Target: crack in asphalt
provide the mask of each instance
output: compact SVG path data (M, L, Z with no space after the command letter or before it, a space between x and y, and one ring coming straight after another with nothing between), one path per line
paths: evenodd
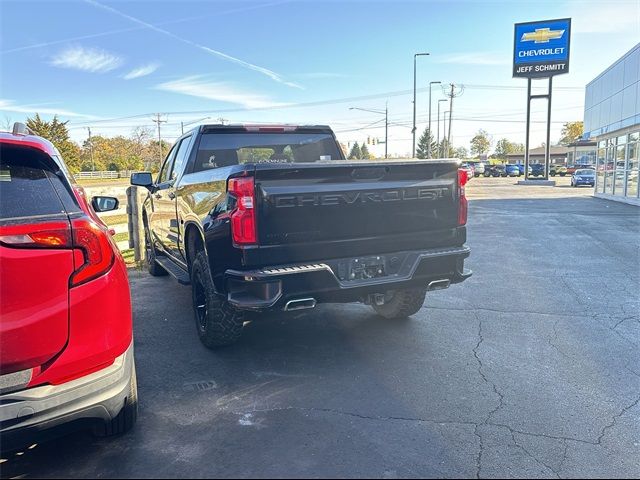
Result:
M557 319L554 323L552 329L553 327L553 330L554 334L552 338L547 338L547 343L553 348L559 352L565 359L570 360L570 357L561 349L554 343L554 340L557 340L558 336L558 332L557 327L561 319Z
M476 478L480 478L482 463L482 458L484 451L484 445L482 436L479 432L480 425L487 425L492 416L504 406L504 396L497 388L496 383L489 381L489 380L483 370L484 365L477 352L484 341L482 330L482 320L478 318L477 314L474 311L474 315L478 323L478 342L472 351L475 358L478 364L478 373L485 383L491 386L498 398L498 402L495 408L489 412L486 418L481 424L477 424L474 430L474 435L478 437L479 441L479 449L476 461Z
M519 448L528 456L537 463L541 465L552 472L558 479L561 478L558 472L550 466L540 460L534 455L529 452L526 448L518 443L515 436L515 434L512 430L510 433L513 442L515 446Z
M267 413L283 411L290 411L313 412L327 413L352 417L365 420L384 421L397 421L423 423L442 425L453 425L476 426L477 422L471 422L444 420L429 419L413 417L385 416L367 415L335 409L312 407L306 407L287 406L283 407L276 407L260 409L255 409L239 412L231 412L236 415L243 415L261 413Z
M618 414L612 417L612 422L604 427L601 431L596 443L597 445L601 445L603 439L606 434L607 430L615 426L617 419L621 417L629 410L636 406L640 403L640 395L636 400L626 407Z

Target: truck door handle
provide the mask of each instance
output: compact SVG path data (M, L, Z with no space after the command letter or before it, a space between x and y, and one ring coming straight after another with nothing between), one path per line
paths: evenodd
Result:
M168 192L168 198L172 200L176 198L176 196L174 192L170 192L169 194Z

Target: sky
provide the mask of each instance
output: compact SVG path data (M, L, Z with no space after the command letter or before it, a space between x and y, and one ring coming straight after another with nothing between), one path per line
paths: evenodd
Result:
M56 115L67 121L74 141L85 141L89 126L93 135L128 135L136 125L156 129L154 114L160 113L162 138L173 142L180 134L182 121L190 128L198 123L216 123L220 117L228 123L289 123L330 125L344 143L384 137L384 115L363 110L389 110L389 152L396 157L411 153L411 141L414 53L430 53L417 59L417 115L418 133L428 125L428 82L455 83L458 96L453 100L452 145L469 148L469 141L481 127L496 141L502 138L524 144L527 80L512 78L513 23L572 17L571 72L554 78L552 125L552 141L559 139L562 122L583 120L584 86L640 41L640 0L564 1L321 1L289 0L221 1L130 1L82 0L18 1L0 0L0 125L23 120L37 112L46 119ZM532 147L545 141L546 102L538 99L532 106ZM432 129L437 132L437 101L445 96L437 84L432 89ZM534 91L541 94L547 83L535 81ZM384 147L378 144L369 148L380 156ZM450 104L441 102L441 120Z

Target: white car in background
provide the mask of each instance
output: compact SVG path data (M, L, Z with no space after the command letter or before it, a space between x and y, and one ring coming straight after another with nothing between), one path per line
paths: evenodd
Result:
M484 174L485 172L485 164L481 162L469 162L474 168L474 176L477 177Z

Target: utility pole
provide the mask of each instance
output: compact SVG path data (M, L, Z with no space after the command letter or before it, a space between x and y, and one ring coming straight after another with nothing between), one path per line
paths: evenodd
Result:
M461 96L464 90L464 85L455 85L454 83L450 83L450 92L444 94L449 97L450 101L449 116L449 124L447 140L447 148L446 157L449 157L450 146L451 130L452 119L453 107L453 98Z
M154 115L157 118L152 119L153 122L157 124L158 133L159 157L159 165L161 166L163 160L163 156L161 138L161 123L165 123L168 121L159 119L161 115L162 114L158 113Z
M432 104L431 97L432 93L431 89L432 85L437 84L441 84L441 81L433 81L429 83L429 95L428 122L428 126L429 136L427 150L427 158L430 159L431 157L431 140L432 136L431 123L431 108Z
M388 157L388 100L385 105L385 159L389 158Z
M437 127L437 131L436 146L438 150L438 154L437 152L438 157L436 158L441 158L441 154L440 135L440 104L441 102L445 102L448 100L444 99L440 99L438 102L438 114Z
M220 125L225 125L225 122L229 120L221 117L220 117L216 119L222 124Z
M91 131L90 127L87 127L88 133L88 139L90 154L90 158L92 165L92 171L95 171L95 165L93 155L93 148L92 144Z
M413 121L412 134L413 138L412 143L412 158L415 158L416 142L416 75L416 61L418 56L426 56L431 55L428 53L414 53L413 72Z

